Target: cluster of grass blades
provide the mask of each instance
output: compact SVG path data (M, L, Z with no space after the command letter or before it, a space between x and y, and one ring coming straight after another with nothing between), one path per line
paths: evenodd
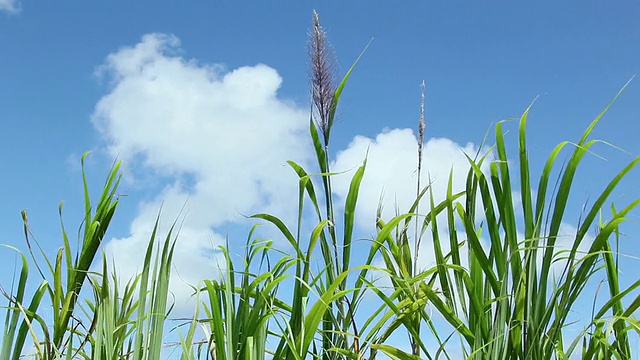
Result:
M111 168L95 210L92 206L84 169L85 152L82 158L82 172L84 184L85 215L79 252L73 257L71 244L61 220L63 247L57 252L54 262L50 260L34 239L28 225L26 211L22 212L26 242L41 279L30 300L26 295L29 267L27 257L19 252L22 266L15 289L9 293L3 289L3 294L8 300L0 353L0 360L16 360L26 358L47 360L60 359L158 359L163 345L163 333L165 325L170 267L174 244L170 231L160 251L156 247L156 226L150 238L142 273L126 285L121 294L116 275L108 271L106 257L102 258L102 273L92 273L90 269L118 204L116 190L120 180L119 161ZM32 250L32 244L36 244L44 260L38 261ZM78 297L84 288L93 294L93 300ZM52 311L52 322L48 322L42 315ZM46 264L46 271L39 267L40 262ZM62 219L62 204L59 212Z
M36 354L39 358L52 359L71 352L64 350L72 348L73 334L78 331L80 324L72 318L78 303L78 296L82 289L99 246L112 218L118 203L115 191L120 179L118 175L119 162L112 169L93 214L84 169L86 153L82 156L85 203L85 215L82 240L79 251L74 258L67 234L62 224L63 247L58 251L53 262L41 251L47 268L44 272L38 265L31 245L33 237L29 229L26 210L22 212L25 238L42 280L28 303L24 300L29 270L26 256L21 254L22 266L15 293L3 293L9 300L6 315L2 346L0 353L0 359L18 359L25 349L26 337L32 337ZM39 313L43 299L48 296L53 314L53 322L51 330ZM45 271L50 275L50 280L46 280ZM59 210L62 218L62 203Z
M619 264L614 249L619 240L619 227L640 202L637 198L618 211L612 204L610 220L602 220L608 198L620 182L640 161L638 156L614 175L583 217L569 249L562 251L556 248L561 226L570 213L568 201L578 166L596 140L589 140L589 135L611 105L613 100L592 122L574 147L568 161L560 170L558 184L552 193L547 190L560 152L571 143L563 142L552 151L540 176L537 188L532 188L526 141L526 125L529 107L519 119L517 176L511 174L501 122L496 127L494 151L498 158L489 164L489 175L480 170L486 156L468 157L470 168L464 193L454 193L450 175L446 201L435 204L433 193L428 189L430 210L424 217L418 238L428 232L433 241L434 267L415 273L415 263L410 255L407 214L395 218L387 224L379 218L377 243L387 244L380 251L396 293L403 293L398 299L411 299L410 313L398 306L397 317L407 316L410 320L403 323L411 335L412 354L395 349L386 353L400 359L425 358L450 358L446 349L457 348L465 359L565 359L579 357L586 359L629 359L638 354L632 350L630 337L640 335L640 324L634 315L640 305L640 296L629 298L640 286L640 279L623 290L619 284ZM563 331L574 321L569 319L579 298L596 298L597 289L590 293L586 289L602 273L608 286L608 296L586 324L578 336L571 338ZM427 337L440 344L429 350L418 335L423 325L431 332ZM512 195L519 184L523 216L519 218ZM443 327L434 325L434 318L443 318L452 330L445 334ZM446 237L439 231L441 218L446 219ZM374 289L387 304L394 299ZM391 222L405 217L402 228ZM460 345L449 346L451 339L457 337ZM592 240L588 236L589 229L597 229ZM413 214L418 205L417 199L408 213ZM464 202L456 201L462 194L466 196ZM390 224L395 231L395 238L389 230ZM462 256L463 246L468 256ZM425 188L418 198L425 196Z
M570 216L569 198L579 165L595 141L588 137L609 107L599 114L576 143L562 142L551 153L534 188L526 140L527 109L519 120L517 166L510 165L502 122L495 127L495 145L487 152L468 157L470 167L464 191L453 191L453 170L449 176L446 198L438 203L430 185L422 187L418 178L416 199L407 212L385 220L379 208L375 236L366 243L366 257L353 257L356 205L367 165L365 158L352 177L341 215L336 212L329 147L337 106L355 63L336 86L334 79L331 48L315 11L309 45L312 68L311 82L313 101L309 129L319 172L314 174L293 161L288 163L299 179L297 221L292 227L273 214L260 213L250 217L273 225L294 251L290 254L274 246L274 241L257 238L255 225L249 234L242 266L233 263L227 247L220 247L225 260L222 277L209 279L193 287L197 305L190 320L178 327L180 358L226 360L374 359L384 356L394 359L566 359L577 356L587 359L628 359L638 355L630 345L640 333L640 324L634 315L640 305L639 280L621 289L616 248L620 226L640 202L637 198L619 210L612 204L608 221L604 219L608 199L618 185L640 161L638 157L613 176L580 221L570 249L559 252L556 247L561 228ZM33 239L23 212L25 238L41 279L30 298L27 294L28 258L20 253L22 267L14 289L2 292L8 301L0 352L0 360L17 360L27 352L37 359L160 359L167 342L165 331L170 310L168 295L174 243L173 227L162 241L157 234L158 220L150 237L142 272L123 287L102 256L101 273L90 270L118 204L119 162L112 167L96 207L92 207L83 166L85 213L78 253L74 256L64 225L62 229L62 246L52 262L44 253L39 263L32 250ZM590 284L602 274L609 290L578 336L569 339L566 330L579 297L589 296ZM424 89L423 85L417 167L420 174L424 131ZM427 250L436 258L432 267L420 268L417 256ZM381 273L390 280L391 289L380 289L370 277ZM558 171L558 157L571 144L571 155ZM393 342L397 334L409 335L409 349ZM553 192L549 188L555 170L560 174ZM305 224L307 209L314 215L314 225ZM203 340L196 340L198 330L206 334ZM93 294L92 299L81 299L80 294ZM485 164L491 152L497 159ZM43 317L52 308L51 320ZM43 261L46 271L36 265ZM431 240L421 245L423 236Z
M557 251L556 245L562 223L569 213L568 200L577 169L583 157L597 141L587 139L611 103L593 121L575 145L567 163L560 169L559 182L554 192L548 192L551 174L561 150L571 143L563 142L552 151L539 178L537 188L532 187L525 130L529 108L519 120L518 173L515 178L511 173L501 123L496 126L496 146L497 160L490 164L490 174L480 171L484 156L478 160L468 159L471 166L467 179L465 204L449 201L458 195L448 190L446 208L448 239L441 238L435 216L441 211L431 200L431 211L426 218L421 232L430 231L436 263L434 276L427 282L420 283L419 290L433 309L452 326L459 338L465 359L563 359L579 355L586 359L629 359L632 355L629 333L640 334L639 322L632 316L640 305L640 296L630 299L624 299L640 286L639 280L622 290L619 286L618 266L612 244L618 241L618 230L625 218L640 202L637 198L618 212L613 208L610 220L597 222L606 210L606 201L618 184L640 161L638 156L613 177L582 218L569 250ZM609 288L608 300L596 311L583 332L568 344L564 329L571 324L569 318L579 297L589 296L585 291L590 281L603 273ZM515 185L519 185L523 216L519 222L512 195ZM460 254L461 244L468 247L468 259L463 259ZM597 228L593 241L587 238L589 229ZM463 240L458 230L458 222L462 224ZM443 247L453 249L448 253L443 253ZM488 236L488 247L481 239ZM432 317L422 317L429 324ZM484 209L482 213L476 215L476 209ZM534 203L534 189L538 192ZM578 250L587 247L587 252Z

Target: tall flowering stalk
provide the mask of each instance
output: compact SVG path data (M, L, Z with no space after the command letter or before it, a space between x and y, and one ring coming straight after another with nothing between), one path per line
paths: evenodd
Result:
M421 199L421 175L423 155L424 130L425 128L425 81L423 80L421 84L421 94L420 113L418 127L418 148L417 181L416 198ZM418 260L421 240L421 236L419 231L420 223L416 217L415 220L414 252L413 265L413 276L417 276L420 271L418 268ZM421 356L419 342L414 335L410 339L413 356ZM419 336L421 320L419 316L413 319L414 323L413 325L418 336ZM416 204L416 213L419 213L419 200ZM418 291L418 284L415 285L415 290Z
M311 66L310 83L313 109L312 114L324 141L324 149L321 149L322 144L316 144L317 159L321 170L325 196L327 228L331 245L326 241L320 242L327 269L326 277L327 285L334 283L337 275L347 269L341 269L335 223L329 164L329 139L337 102L335 98L336 90L334 73L336 61L335 54L320 23L318 13L314 10L312 20L312 27L309 33L309 43L308 48ZM339 313L337 317L329 310L325 315L323 321L323 348L327 349L337 342L339 334L335 332L342 324L346 314L344 298L340 298L337 303ZM327 353L323 353L323 358L328 360L331 356ZM339 286L342 291L346 287L344 283Z
M346 290L350 270L351 248L355 219L355 210L360 186L365 170L366 162L360 166L352 178L344 206L344 218L342 240L338 241L334 211L329 160L329 139L340 95L360 57L355 62L339 82L335 80L334 73L336 61L333 50L320 23L318 14L314 10L308 44L309 57L311 66L310 81L312 107L309 129L320 172L325 202L320 205L311 175L301 166L292 161L288 162L300 178L297 231L292 231L278 218L268 214L256 214L252 217L265 220L276 226L294 248L300 261L295 262L295 277L292 303L286 310L290 315L286 325L281 324L287 335L282 337L274 353L274 358L290 360L305 358L309 354L324 360L342 359L345 355L336 349L350 349L359 354L362 352L359 332L354 321L354 310L363 292ZM319 221L310 235L306 249L302 249L302 217L305 197L309 200ZM322 252L321 273L316 275L311 270L311 255L317 244ZM311 290L320 298L312 306L308 304ZM316 336L321 333L321 346L316 346ZM346 297L351 291L353 300L349 301Z

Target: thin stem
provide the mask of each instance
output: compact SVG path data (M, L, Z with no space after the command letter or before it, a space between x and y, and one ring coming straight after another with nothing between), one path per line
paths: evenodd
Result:
M425 83L423 79L421 86L421 98L420 115L418 127L418 155L416 196L419 199L421 190L421 175L422 165L423 147L425 123L424 119L425 97ZM418 262L421 239L419 232L419 222L417 218L415 218L415 234L413 267L413 276L417 276L418 272ZM419 357L421 352L417 339L411 338L412 354ZM419 335L420 329L420 317L417 317L414 326L415 330ZM419 202L416 206L416 213L419 213ZM419 290L417 282L414 287L415 291Z
M421 86L421 100L420 115L418 127L418 154L417 177L416 197L420 197L421 187L421 174L422 164L423 148L424 134L425 122L424 118L425 100L425 83L423 79ZM421 239L419 236L419 223L416 218L415 225L414 264L413 268L414 272L413 276L417 275L418 257ZM418 213L419 207L419 203L416 207L416 213Z

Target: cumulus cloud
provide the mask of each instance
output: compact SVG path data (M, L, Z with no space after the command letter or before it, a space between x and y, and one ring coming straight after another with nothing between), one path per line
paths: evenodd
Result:
M20 10L20 3L16 0L0 0L0 11L4 11L8 13L14 14L19 12Z
M417 138L411 129L393 129L384 131L372 139L357 135L346 149L338 153L332 169L339 172L351 170L362 162L366 157L368 161L356 211L357 221L366 230L371 231L375 225L375 215L382 195L383 218L387 220L395 216L395 210L407 211L416 198L417 166ZM425 143L423 150L423 162L421 178L422 186L430 182L436 203L445 199L450 172L453 168L453 180L452 185L454 193L464 190L469 164L465 154L473 158L478 151L478 147L471 143L463 146L445 138L432 138ZM334 188L342 203L348 193L351 176L347 174L334 177ZM420 213L426 213L429 206L428 195L424 199ZM483 164L482 170L487 171L489 163L494 159L489 155Z
M268 211L287 218L296 208L296 200L290 197L297 185L295 174L285 164L290 159L304 163L310 154L306 134L308 123L307 112L277 97L277 93L282 81L276 70L261 64L226 71L222 65L200 63L180 57L179 41L176 37L160 34L145 35L136 46L123 48L109 55L98 73L110 82L110 90L96 105L92 121L105 140L109 155L122 159L130 170L136 165L168 180L167 185L155 198L140 205L137 214L130 227L130 236L108 242L104 250L116 261L119 272L126 277L138 272L159 208L163 207L160 234L165 234L168 228L181 213L185 215L174 260L176 273L181 279L174 277L171 287L173 294L189 295L187 284L196 285L201 279L216 277L218 267L214 250L224 237L212 231L217 227L243 219L241 215L261 211Z

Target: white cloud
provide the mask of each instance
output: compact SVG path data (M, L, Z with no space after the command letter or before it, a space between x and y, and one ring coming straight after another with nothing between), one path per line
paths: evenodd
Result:
M141 204L137 215L130 227L130 237L109 241L105 248L107 253L116 260L120 273L128 277L139 270L150 233L161 205L163 206L160 235L164 236L169 225L178 217L184 205L187 212L174 258L175 267L182 280L174 276L171 287L179 305L190 295L189 287L181 282L196 285L201 279L217 277L214 249L224 238L211 230L218 226L239 221L241 214L250 214L256 211L267 211L288 218L293 216L297 200L289 195L296 193L296 176L285 162L290 159L304 163L310 154L306 133L308 125L308 112L276 97L282 80L275 70L265 65L247 66L227 72L220 65L203 64L179 57L179 41L176 37L158 34L149 34L133 47L126 47L108 56L99 73L110 81L112 88L96 105L92 121L106 141L109 155L122 159L130 170L138 163L143 164L142 168L169 179L169 185L151 201Z
M9 13L14 14L20 12L21 6L20 8L20 3L16 0L0 0L0 11L5 11Z
M387 220L395 216L396 207L403 213L408 210L416 197L417 167L417 139L411 129L393 129L377 135L374 140L361 136L355 137L346 150L339 152L333 166L334 171L347 171L357 166L367 157L368 161L364 179L361 186L356 212L357 222L370 232L375 224L376 212L381 195L383 195L383 219ZM450 170L454 169L452 186L454 193L464 190L469 163L464 153L473 158L478 149L474 144L460 145L446 138L432 138L425 143L423 150L423 163L421 177L421 186L425 186L430 180L436 204L445 199ZM343 203L346 198L353 172L334 177L334 190ZM427 214L429 207L428 192L421 204L420 213ZM483 171L488 170L488 165L493 159L489 155L483 164Z

